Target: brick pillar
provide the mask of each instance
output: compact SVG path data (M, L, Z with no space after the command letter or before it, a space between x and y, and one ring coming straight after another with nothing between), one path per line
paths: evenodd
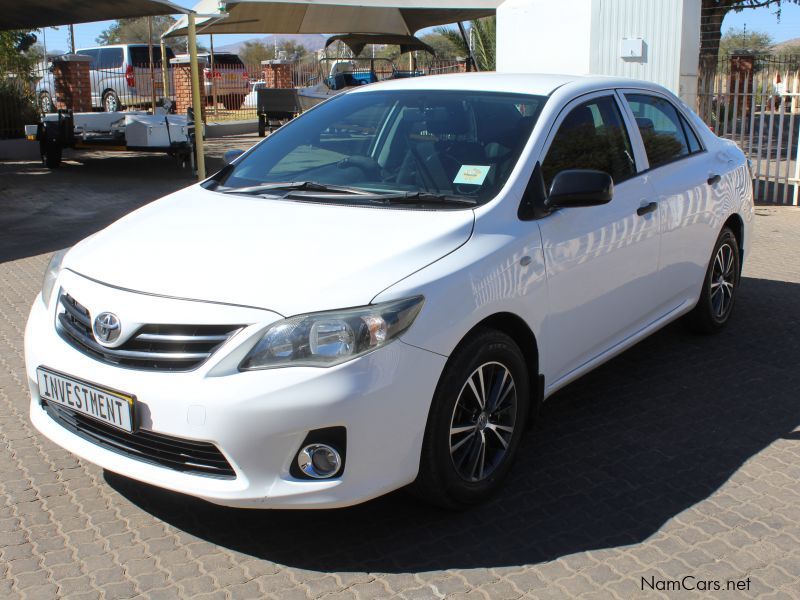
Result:
M284 60L267 60L262 62L264 79L267 88L293 88L294 86L292 75L292 62Z
M89 66L91 57L75 54L67 54L53 58L53 73L55 92L55 105L57 109L71 109L76 112L88 112L92 110Z
M459 59L457 63L457 67L456 72L467 72L469 69L469 59Z
M173 82L175 98L175 110L176 114L186 114L188 108L192 108L191 68L188 56L170 59L173 70ZM204 70L207 61L203 58L198 57L198 63L199 85L201 100L201 107L202 113L201 120L205 123L205 95Z

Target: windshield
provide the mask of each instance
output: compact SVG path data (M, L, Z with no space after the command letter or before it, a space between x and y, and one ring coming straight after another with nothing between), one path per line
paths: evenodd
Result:
M402 90L344 94L322 104L276 131L228 170L221 172L217 187L227 191L284 182L309 182L331 186L344 186L377 194L433 194L469 198L475 204L486 202L497 194L506 181L529 137L546 97L514 94L455 91ZM326 200L336 201L336 194L327 194Z

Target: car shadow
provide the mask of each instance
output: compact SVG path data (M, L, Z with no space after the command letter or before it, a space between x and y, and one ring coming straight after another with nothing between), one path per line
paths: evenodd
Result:
M799 439L800 409L796 392L800 379L795 370L800 344L800 284L744 278L731 326L715 337L690 334L676 322L555 395L544 408L538 422L524 442L515 468L504 490L490 502L458 514L428 507L401 491L354 507L329 511L262 511L226 508L162 490L107 472L106 482L144 510L186 532L225 548L294 567L324 571L412 572L445 569L506 566L538 563L581 551L639 543L653 534L668 520L714 493L742 464L777 439Z

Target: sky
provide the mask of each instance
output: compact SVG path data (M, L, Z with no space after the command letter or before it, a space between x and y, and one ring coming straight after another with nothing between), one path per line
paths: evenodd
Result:
M746 25L747 31L761 31L769 33L776 43L800 37L800 6L788 2L783 4L782 15L780 23L776 19L774 6L747 10L737 13L728 13L723 24L723 32L732 27L739 32ZM108 21L75 25L76 48L96 45L95 38L113 22ZM49 51L56 50L64 51L68 49L68 27L61 27L57 29L49 28L44 29L44 40ZM215 45L220 46L258 37L249 33L248 35L218 35L215 39ZM173 0L176 4L186 7L190 7L196 4L196 0ZM208 36L198 36L201 43L209 47Z

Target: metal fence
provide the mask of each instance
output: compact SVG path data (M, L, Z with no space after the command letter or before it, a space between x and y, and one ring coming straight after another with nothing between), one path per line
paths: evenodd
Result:
M784 204L800 205L800 104L800 71L781 71L766 67L758 71L739 73L723 73L699 82L697 112L716 134L737 143L750 160L755 180L754 191L757 201Z

